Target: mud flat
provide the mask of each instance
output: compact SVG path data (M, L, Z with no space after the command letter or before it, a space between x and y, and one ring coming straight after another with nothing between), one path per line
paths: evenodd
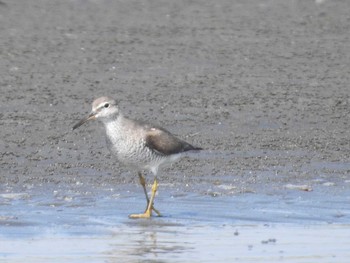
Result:
M349 190L350 186L349 71L350 52L349 43L349 1L283 1L277 0L243 1L220 0L216 1L91 1L1 0L0 5L0 257L1 262L121 262L275 262L347 262L349 255ZM89 111L92 100L100 95L108 95L118 100L125 114L159 124L195 145L205 148L200 154L187 157L160 175L160 190L156 205L166 216L146 221L130 221L126 215L143 210L144 204L142 190L137 185L137 178L116 162L106 148L102 126L92 122L75 133L70 128Z

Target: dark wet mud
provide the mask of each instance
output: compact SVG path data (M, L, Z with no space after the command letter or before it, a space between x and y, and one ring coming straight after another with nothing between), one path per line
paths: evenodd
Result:
M349 202L350 176L350 89L349 2L345 0L280 1L276 0L250 1L59 1L5 1L0 1L0 262L103 262L235 262L347 262L350 230ZM73 132L71 127L89 112L92 99L105 94L117 99L125 115L159 124L191 143L206 149L198 154L191 154L159 174L160 187L156 202L165 217L138 221L128 219L128 214L142 211L146 202L136 176L119 164L106 148L103 128L100 123L93 122ZM149 184L154 178L147 176Z

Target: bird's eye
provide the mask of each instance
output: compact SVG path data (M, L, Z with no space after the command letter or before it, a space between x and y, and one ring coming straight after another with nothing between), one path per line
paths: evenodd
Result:
M107 108L111 105L108 103L107 103L103 105L105 106L103 107Z

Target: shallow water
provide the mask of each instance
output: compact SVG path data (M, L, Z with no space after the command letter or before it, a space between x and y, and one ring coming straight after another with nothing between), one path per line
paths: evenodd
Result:
M182 194L171 186L161 185L156 201L156 207L164 213L163 217L155 217L149 220L132 220L127 217L129 213L140 212L144 204L139 186L127 184L113 189L99 189L89 190L84 186L73 188L51 185L44 188L35 187L28 189L27 193L10 192L0 195L1 204L0 221L0 262L148 262L259 262L327 262L331 261L346 262L350 254L350 201L350 196L344 191L339 191L339 195L289 190L276 194L259 194L249 193L232 196L228 195L214 197L210 195L192 194Z
M43 233L42 235L30 238L10 239L1 239L1 261L6 262L124 262L250 262L328 262L333 261L346 263L350 255L349 249L349 225L321 225L307 226L285 225L231 225L211 226L199 225L195 226L163 225L144 223L135 223L106 228L104 234L90 236L84 235L65 235L54 233Z

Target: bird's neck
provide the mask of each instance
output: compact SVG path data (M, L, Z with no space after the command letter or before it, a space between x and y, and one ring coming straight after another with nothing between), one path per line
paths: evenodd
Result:
M122 123L124 119L124 117L120 114L117 115L107 119L103 120L103 123L106 129L106 133L108 137L112 139L113 138L117 137L121 130L123 126Z

